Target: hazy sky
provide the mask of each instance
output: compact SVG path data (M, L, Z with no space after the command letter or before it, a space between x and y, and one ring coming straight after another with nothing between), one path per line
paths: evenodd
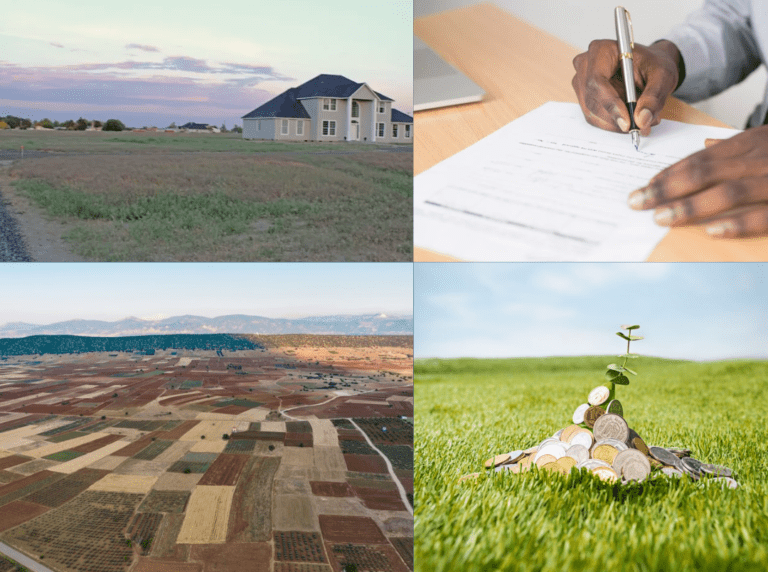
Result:
M72 319L95 319L113 321L132 316L147 319L189 314L210 317L232 314L258 315L272 318L365 313L412 313L412 265L407 263L147 263L143 264L91 263L5 263L0 265L0 324L20 321L37 324L43 324Z
M394 107L408 114L412 112L412 0L363 1L355 0L307 0L202 2L174 0L136 0L125 2L38 0L34 2L4 2L0 28L0 116L10 114L37 119L93 118L104 120L115 116L131 126L181 124L192 121L216 124L242 124L239 118L278 94L323 73L343 75L394 99Z
M648 263L628 264L417 264L414 273L415 357L532 357L558 355L606 355L623 353L626 343L615 335L620 325L629 323L642 325L639 333L646 338L632 345L632 352L652 356L702 360L748 357L768 358L768 265L755 263L663 264Z

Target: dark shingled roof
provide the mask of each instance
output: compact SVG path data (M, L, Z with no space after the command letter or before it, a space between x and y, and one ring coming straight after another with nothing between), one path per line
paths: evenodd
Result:
M413 123L413 118L410 116L393 108L391 111L391 121L401 123Z
M288 118L310 118L309 114L298 99L316 97L347 98L357 91L363 84L355 82L341 75L321 74L299 86L291 89L276 97L241 118L275 117ZM392 99L378 92L374 92L380 100L394 101Z
M273 117L288 118L311 118L302 104L296 98L296 94L299 88L291 88L241 118L258 118L262 117L267 118Z

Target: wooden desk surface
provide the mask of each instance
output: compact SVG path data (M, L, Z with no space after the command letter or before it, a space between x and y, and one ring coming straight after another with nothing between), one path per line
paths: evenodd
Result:
M414 21L414 32L448 62L472 79L487 92L482 102L415 113L415 175L420 173L474 143L513 120L549 101L578 102L570 82L575 73L571 61L580 51L555 37L516 18L491 4L482 4L419 18ZM671 230L652 252L648 261L768 261L768 238L729 240L710 239L703 230L678 228ZM674 98L669 98L663 112L663 118L698 124L729 127L723 123ZM415 246L414 261L447 261L456 259Z

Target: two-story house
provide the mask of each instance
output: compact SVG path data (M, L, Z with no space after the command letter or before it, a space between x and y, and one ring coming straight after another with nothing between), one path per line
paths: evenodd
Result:
M343 76L322 74L297 87L291 88L242 117L244 139L288 140L299 141L351 141L397 143L413 143L413 117L392 108L393 99L371 89L367 84L354 82Z

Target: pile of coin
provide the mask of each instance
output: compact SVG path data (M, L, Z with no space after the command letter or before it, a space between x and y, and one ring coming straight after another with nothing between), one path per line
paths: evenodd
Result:
M572 418L573 424L561 429L538 445L525 450L518 450L498 455L484 462L487 469L517 473L529 470L534 464L540 469L567 474L574 469L587 469L603 480L622 483L645 481L652 473L675 477L686 475L695 480L704 477L709 477L731 488L739 487L731 470L725 467L704 463L690 456L691 451L685 448L648 446L638 434L629 427L623 416L623 409L619 401L611 398L611 392L606 386L598 386L589 394L588 402L577 407ZM463 476L461 480L477 477L480 473Z

